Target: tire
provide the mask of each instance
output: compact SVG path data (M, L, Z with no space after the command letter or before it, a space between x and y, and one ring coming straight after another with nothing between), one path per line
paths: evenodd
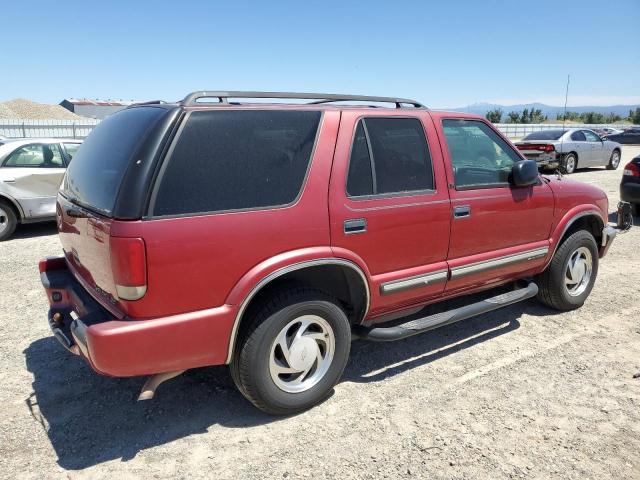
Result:
M336 300L323 292L307 288L298 287L282 293L260 307L242 330L231 365L232 377L241 393L260 410L272 415L288 415L302 412L321 402L331 394L333 388L340 378L348 361L351 341L351 327L346 315ZM281 373L284 368L295 373ZM286 345L288 356L284 352L282 344ZM301 338L294 342L297 333Z
M0 200L0 241L4 241L11 237L15 230L18 222L15 212L12 207L4 201Z
M577 156L573 153L568 153L563 159L560 166L560 171L564 174L570 174L574 173L577 167L577 163L578 161Z
M616 170L618 167L620 163L621 158L621 154L620 150L616 149L614 149L610 158L609 162L606 167L609 170Z
M640 216L640 204L636 204L631 204L632 208L632 215L635 216Z
M559 246L546 270L537 277L539 290L537 298L544 304L557 310L564 311L574 310L582 306L592 290L598 271L598 249L594 238L588 231L580 230L571 235ZM586 278L588 268L584 268L584 275L581 275L582 271L578 263L582 262L582 257L589 257L590 272ZM570 269L569 264L571 260L575 260L574 269ZM585 267L588 261L584 260ZM579 279L579 282L571 283ZM570 278L573 274L574 278Z

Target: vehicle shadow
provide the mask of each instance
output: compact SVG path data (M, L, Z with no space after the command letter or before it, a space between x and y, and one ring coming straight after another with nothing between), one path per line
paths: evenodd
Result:
M55 221L48 221L46 222L30 223L18 225L10 240L13 239L32 238L57 234L57 226Z
M144 378L119 379L97 375L81 359L66 352L52 336L34 341L24 352L27 368L33 375L33 393L24 401L32 416L45 430L58 457L58 464L65 469L77 470L118 458L127 461L143 450L194 434L203 433L216 424L231 428L241 428L284 420L263 414L244 399L234 386L226 367L213 367L194 369L162 385L153 401L135 402ZM352 344L352 353L342 381L365 383L380 381L413 368L433 362L470 347L514 331L521 326L518 320L525 311L536 316L550 315L554 312L530 301L518 304L401 341L385 344L357 341Z

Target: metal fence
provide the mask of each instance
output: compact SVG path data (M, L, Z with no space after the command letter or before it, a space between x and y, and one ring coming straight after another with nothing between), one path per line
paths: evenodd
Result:
M40 120L18 119L0 119L0 135L10 138L23 138L44 137L67 138L76 138L81 139L86 137L100 120L87 118L80 120L66 120L54 119Z
M85 138L101 120L88 118L80 120L33 120L11 119L0 119L0 135L10 138L48 137L63 138ZM494 125L510 138L520 138L535 131L564 128L562 124L508 124L500 123ZM572 124L565 124L565 128L585 128L590 129L606 127L619 127L619 125L603 124Z
M494 125L504 134L510 138L520 138L530 133L544 130L563 129L563 123L551 124L511 124L499 123ZM581 124L569 123L564 125L565 129L575 128L596 129L605 127L612 128L620 128L622 125L608 124Z

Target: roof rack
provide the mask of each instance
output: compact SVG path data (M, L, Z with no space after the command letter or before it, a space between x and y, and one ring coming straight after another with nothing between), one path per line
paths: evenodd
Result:
M426 108L425 106L414 100L402 98L339 94L313 93L277 92L235 91L197 91L189 94L180 102L182 105L189 106L195 105L200 99L207 98L217 98L220 104L229 104L229 98L256 98L279 99L300 99L315 100L309 104L318 104L345 101L391 103L397 108L402 108L403 105L410 105L415 108Z

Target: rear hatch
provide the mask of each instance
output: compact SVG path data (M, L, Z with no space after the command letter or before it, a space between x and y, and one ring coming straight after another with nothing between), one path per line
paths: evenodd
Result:
M121 317L127 313L127 301L120 296L117 285L123 283L121 274L130 275L126 270L127 262L140 260L136 245L142 244L142 261L144 261L144 244L142 239L133 240L131 245L124 244L113 236L118 223L139 221L143 214L150 179L179 109L149 106L131 108L116 113L105 119L92 131L74 157L67 171L58 196L57 211L58 230L65 257L72 273L96 299L116 316ZM146 264L132 273L139 277L146 274Z

